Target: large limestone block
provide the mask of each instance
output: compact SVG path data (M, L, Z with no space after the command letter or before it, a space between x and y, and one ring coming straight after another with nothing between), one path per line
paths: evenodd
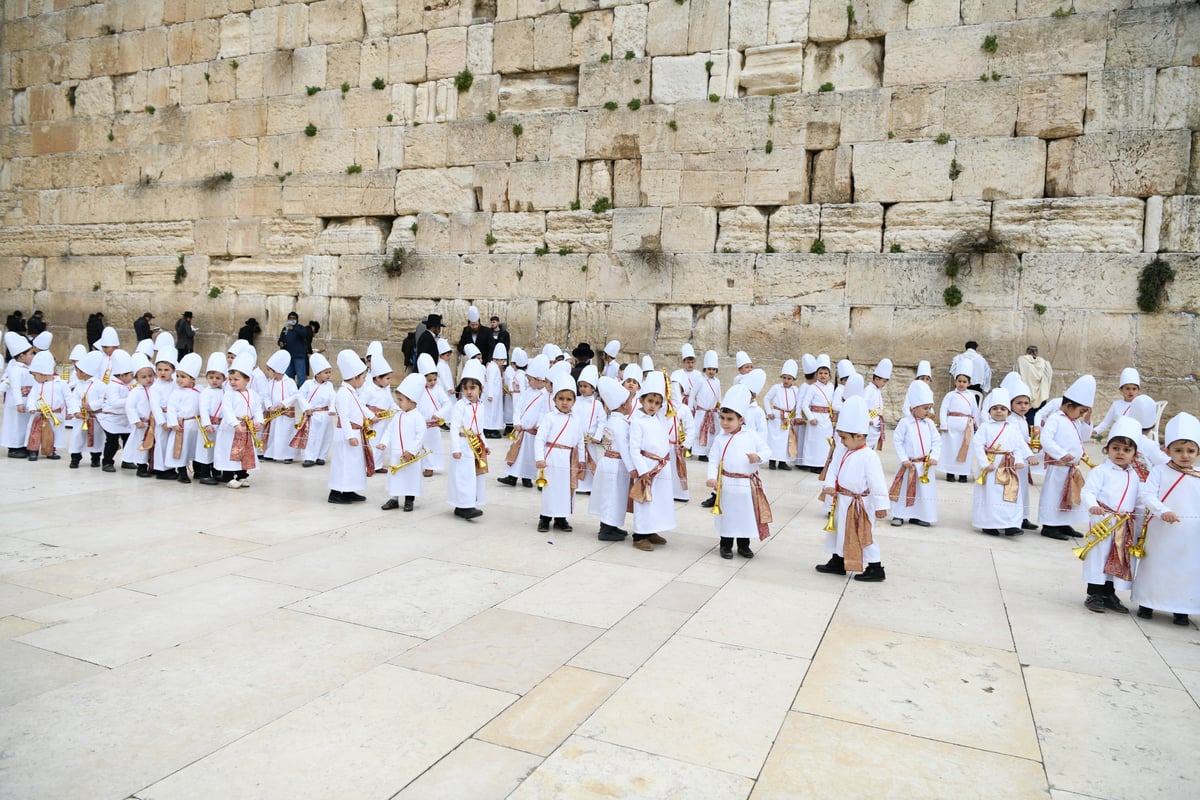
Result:
M830 93L782 95L768 99L756 98L742 100L743 108L750 114L762 114L768 121L766 136L774 141L776 147L799 147L809 150L823 150L837 147L841 141L840 130L842 113L841 93ZM775 124L770 124L770 116L775 117Z
M1194 65L1200 27L1200 6L1185 3L1115 11L1111 16L1105 67L1162 67Z
M1056 76L1039 76L1023 79L1021 85L1016 131L1018 136L1036 136L1047 139L1054 139L1078 135L1083 132L1083 122L1087 90L1087 79L1081 75Z
M988 139L958 139L955 156L959 173L953 184L953 196L955 200L978 198L984 200L1034 198L1043 197L1045 188L1047 142L1035 137Z
M407 168L441 167L446 165L447 147L450 125L424 125L406 130L404 137L404 163Z
M681 197L685 202L713 206L737 206L745 203L745 182L747 166L747 154L743 151L736 151L701 155L685 154L681 179Z
M1137 287L1140 271L1153 257L1146 255L1119 255L1088 253L1031 253L1022 257L1019 302L1025 308L1039 303L1050 308L1086 311L1131 311L1136 309Z
M398 4L393 0L361 0L362 4L366 36L372 38L390 36L396 34L399 30Z
M1137 351L1137 363L1140 369L1148 375L1167 376L1194 375L1197 370L1197 355L1200 351L1200 326L1195 314L1173 313L1139 314L1136 321ZM1181 411L1200 407L1200 396L1194 381L1183 383L1165 381L1159 386L1155 380L1143 378L1143 382L1150 383L1148 394L1157 399L1168 401L1163 421Z
M242 294L295 295L299 293L303 279L303 258L264 259L252 258L237 258L226 261L211 261L209 269L209 278L213 285L221 287L225 292L235 291Z
M610 237L613 221L611 213L593 214L589 209L578 211L553 211L547 213L545 241L547 246L552 252L567 249L580 253L600 253L610 250Z
M947 84L945 100L944 129L959 137L982 136L1012 136L1017 121L1020 84L1015 80L1005 79L999 82L976 82Z
M765 252L767 241L767 216L755 206L741 206L720 210L718 220L718 235L715 246L718 252Z
M1093 71L1087 75L1085 126L1086 133L1146 127L1145 121L1154 116L1156 73L1154 69L1114 69Z
M498 94L500 109L505 112L535 112L556 109L572 108L576 106L578 87L577 73L573 70L559 70L557 71L532 73L527 75L514 74L503 76Z
M494 51L493 47L494 25L490 24L481 24L468 27L467 52L467 68L476 76L484 75L492 72Z
M71 228L69 248L69 255L113 255L146 256L171 255L191 251L193 243L193 224L189 222L170 222L121 225L90 225Z
M699 52L723 49L729 46L729 0L690 0L685 5L689 13L688 51Z
M639 3L632 5L619 5L613 11L614 15L611 48L611 56L615 59L623 59L627 52L633 52L635 56L640 58L646 54L647 48L648 5Z
M308 36L312 44L358 41L362 40L365 30L365 22L360 0L319 0L308 5Z
M430 213L422 213L417 215L417 225L415 251L422 254L430 253L441 254L450 253L451 225L450 217L446 215ZM471 212L456 212L460 213L473 213Z
M650 56L683 54L689 51L689 12L687 4L680 5L674 0L652 0L648 4L648 11L645 53Z
M957 26L960 22L960 0L924 0L920 3L908 3L907 28L911 30L931 28L945 28Z
M949 174L955 151L953 143L944 145L933 142L889 142L854 145L853 170L855 200L860 203L870 201L891 202L949 200L952 192L952 183Z
M907 4L894 2L894 0L855 0L847 5L854 8L854 18L849 24L849 37L854 38L883 38L888 32L905 30L907 26L907 19L909 8ZM815 0L820 3L832 3L836 6L836 0ZM844 8L842 13L849 18L849 11Z
M679 204L682 181L682 172L683 158L680 154L672 153L670 154L648 154L643 157L641 171L641 190L642 204L652 206L674 206Z
M584 63L599 61L602 55L611 55L611 42L614 24L614 16L612 11L604 10L580 14L581 22L570 29L571 48L569 55L569 65L578 65Z
M726 100L716 103L706 101L680 103L674 111L678 129L674 134L674 150L685 153L715 152L742 149L752 144L763 143L768 139L768 102L764 97L752 100Z
M686 56L666 56L653 58L653 75L651 97L654 103L666 103L671 104L686 100L698 100L708 97L708 75L705 65L708 58L705 53Z
M1200 197L1189 195L1180 195L1166 198L1163 203L1162 230L1159 247L1162 252L1186 252L1195 253L1200 252ZM1200 285L1193 282L1193 287Z
M886 37L887 56L883 76L883 86L936 84L951 81L978 80L981 73L990 72L987 53L980 48L984 34L979 28L942 28L891 32Z
M249 15L236 14L222 17L220 21L219 34L220 45L218 53L219 58L229 58L244 55L250 53L252 27ZM132 41L131 35L124 35L120 40L122 44ZM120 50L120 57L125 60L126 49L122 46Z
M672 298L674 302L697 304L753 303L755 255L751 254L727 254L698 253L678 255L672 265L674 292Z
M352 217L366 215L390 216L396 214L394 196L396 177L395 170L366 171L356 175L344 174L344 167L342 173L325 175L303 174L290 176L282 185L282 209L284 214L329 217ZM267 186L273 192L279 192L278 188ZM271 200L272 194L266 194L264 200Z
M662 209L657 207L638 207L636 208L616 208L612 213L612 227L611 238L613 251L636 251L657 252L661 250Z
M1040 200L1004 200L993 203L992 235L1007 252L1085 252L1132 253L1141 251L1144 213L1144 201L1126 197L1083 197L1077 198L1051 198Z
M849 38L849 21L845 3L835 0L809 0L808 39L815 42L839 42Z
M384 252L384 246L390 224L378 218L352 218L331 221L316 239L315 253L325 255L372 254Z
M599 107L610 101L623 105L633 98L645 99L650 86L651 64L650 59L635 59L627 60L622 58L608 62L585 63L580 66L578 103L580 107ZM654 87L658 89L657 72Z
M577 166L574 161L560 161L542 162L520 162L511 164L509 178L509 201L511 209L524 211L541 210L557 210L568 209L577 196Z
M571 65L572 31L567 14L551 14L536 18L534 22L533 52L535 69L546 70L563 68Z
M880 87L883 68L883 47L878 42L859 39L847 41L834 45L808 45L805 49L805 61L803 75L803 91L816 92L825 83L832 83L835 88L842 91Z
M921 86L919 87L897 87L893 92L888 124L888 132L899 140L936 138L946 128L944 120L946 101L946 86Z
M887 251L898 245L904 252L958 252L969 248L970 244L986 238L990 227L991 203L970 200L932 203L898 203L889 207L885 216L883 249Z
M322 224L319 218L313 217L283 218L276 217L261 220L258 237L265 254L273 256L294 256L312 252L322 229Z
M1154 131L1153 130L1103 132L1051 142L1047 154L1046 191L1051 196L1121 195L1134 197L1181 194L1186 191L1191 142L1190 132L1186 130Z
M1200 102L1196 102L1200 95L1200 64L1188 67L1174 67L1159 71L1157 85L1154 96L1154 127L1162 129L1179 128L1200 129Z
M613 171L613 206L619 208L629 208L642 205L641 190L641 159L622 159L614 162Z
M759 206L806 203L809 199L809 182L807 174L808 161L806 152L800 149L776 147L771 154L761 151L752 151L746 156L745 204Z
M106 76L102 76L94 79L83 81L76 87L75 100L75 113L84 116L111 116L114 112L114 88L112 79Z
M941 255L913 254L853 254L848 256L845 275L845 302L851 306L924 306L930 303L931 298L939 298L946 284L944 271L945 257Z
M403 249L407 252L415 251L417 235L419 228L417 215L410 214L394 218L385 246L385 252L391 253L398 249Z
M544 237L546 229L545 214L538 212L524 212L520 213L493 213L492 218L492 234L497 240L492 249L497 253L531 253L536 249L544 246Z
M511 128L498 121L490 123L485 120L472 120L464 122L450 123L442 127L446 127L446 163L451 166L465 166L485 162L509 162L515 160L516 146L516 137L513 136Z
M470 298L489 297L496 295L496 286L517 286L518 280L517 274L520 270L520 256L516 254L499 254L483 253L464 255L461 260L458 288L461 296ZM495 307L487 308L485 304L479 303L481 315L496 313L508 322L511 330L512 319L506 319L501 310Z
M308 22L308 6L301 4L288 4L274 7L258 8L251 12L251 52L268 52L278 49L292 49L309 45Z
M588 298L588 286L592 279L589 273L589 255L584 253L564 254L555 251L543 256L526 255L520 258L516 297L540 300L539 316L537 321L539 338L545 335L545 341L566 341L568 317L566 304L550 303L545 301L580 301ZM548 317L543 316L547 306L561 306Z
M0 226L0 257L35 257L67 255L71 240L70 228L64 227L44 225L40 226ZM9 286L19 285L14 282L5 282Z
M533 70L534 66L534 20L526 18L496 23L494 27L493 48L493 68L500 73L509 73Z
M475 197L473 189L473 170L470 166L444 169L405 169L396 174L395 189L395 214L412 214L424 211L439 213L475 210Z
M449 78L460 73L466 67L467 55L467 27L459 27L443 28L429 31L426 37L428 50L426 65L428 79Z
M827 252L878 252L881 248L883 217L883 206L877 203L855 203L851 204L829 204L821 206L821 219L820 238L824 243Z
M769 0L769 12L766 44L779 44L793 42L802 42L808 39L810 4L809 0Z
M662 250L668 253L711 253L715 246L718 222L718 213L715 208L700 206L689 205L663 209L662 216L662 232L661 236Z
M730 0L729 19L729 47L743 50L767 42L770 0Z
M611 162L605 161L586 161L579 164L579 178L577 198L583 208L591 208L596 201L600 200L613 201L613 175Z
M167 32L167 50L168 62L173 65L193 63L211 60L218 56L220 45L220 32L219 23L215 20L202 20L170 27ZM86 46L85 42L78 45Z
M1020 76L1054 73L1065 74L1078 74L1104 67L1109 25L1105 14L1079 14L1060 19L1031 19L993 26L998 45L996 53L989 58L989 70L994 70L1003 75Z
M767 242L776 253L809 253L813 242L820 237L820 205L783 205L770 215L768 226Z
M613 112L592 112L585 117L587 158L614 159L630 159L645 154L665 152L673 134L666 124L671 115L668 108L650 105L635 111L621 108Z
M842 254L815 255L805 252L764 254L757 258L755 276L755 302L766 304L790 302L804 304L841 304L845 302L846 279L846 256Z
M419 33L392 37L389 41L389 62L388 75L391 82L402 82L417 83L426 80L427 41L424 33Z
M889 114L893 92L892 88L880 88L839 93L841 109L839 139L843 143L854 143L886 140L888 130Z
M962 0L962 23L966 25L974 25L987 22L1004 22L1013 20L1017 18L1017 8L1018 0Z
M803 45L799 43L782 44L746 48L745 61L741 69L739 80L740 86L745 89L746 95L768 95L800 91L802 85L804 58Z
M611 302L636 301L643 310L647 303L662 302L682 302L673 299L674 255L657 250L636 249L629 251L615 252L608 255L594 255L589 263L589 274L595 266L596 274L588 276L596 282L592 284L595 299ZM624 351L635 352L639 349L629 340L618 336ZM641 331L637 336L649 338L653 333L653 321L649 320L649 331Z
M731 339L738 349L744 349L753 354L755 367L764 368L770 378L768 383L775 383L783 361L796 355L796 343L801 337L800 328L801 308L793 303L782 302L775 304L734 304L729 307L731 331ZM729 375L724 380L732 380Z

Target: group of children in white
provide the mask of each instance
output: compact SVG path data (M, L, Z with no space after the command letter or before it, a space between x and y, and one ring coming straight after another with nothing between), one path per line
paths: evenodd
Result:
M58 378L47 331L32 341L11 331L4 338L11 360L0 383L5 405L1 440L12 458L57 460L65 448L75 469L88 454L91 466L115 473L117 460L143 477L245 488L260 460L329 466L329 503L364 501L368 477L386 471L388 499L381 508L411 511L425 479L444 471L453 514L468 521L483 515L491 441L509 434L500 484L541 489L538 531L570 531L578 497L588 496L588 512L599 518L599 540L622 541L630 513L633 547L652 552L676 526L674 502L689 500L687 459L707 462L706 485L722 558L752 558L751 539L767 539L772 518L759 470L804 469L821 475L828 560L816 570L872 583L886 580L874 524L879 520L928 527L937 521L937 468L949 482L974 482L972 526L992 536L1015 536L1038 527L1029 521L1033 475L1043 476L1038 513L1044 537L1087 539L1075 552L1084 562L1088 610L1127 612L1115 591L1130 589L1140 617L1169 611L1179 625L1200 608L1200 420L1183 412L1166 425L1165 449L1147 437L1157 424L1156 403L1142 393L1136 369L1122 372L1119 399L1094 432L1090 422L1097 382L1085 374L1026 423L1032 393L1015 372L978 403L968 359L956 361L955 389L944 397L936 424L930 364L922 360L890 433L900 467L889 485L878 455L889 433L882 392L892 375L892 362L882 359L867 381L847 359L833 365L826 354L785 361L779 381L764 393L766 373L739 351L734 385L722 392L716 351L705 352L700 369L692 345L683 345L680 368L669 374L651 362L619 364L620 342L606 344L601 365L572 366L558 347L549 344L536 356L498 344L486 366L474 345L467 345L457 385L451 379L449 342L438 340L439 359L424 353L395 390L381 344L372 341L365 359L348 349L335 359L343 382L335 389L328 359L311 356L312 378L299 387L285 375L291 356L279 350L259 369L254 347L239 339L225 353L177 355L169 333L142 342L133 354L120 349L116 330L107 327L91 352L75 347L69 379ZM1083 449L1092 434L1104 442L1105 462L1092 466Z

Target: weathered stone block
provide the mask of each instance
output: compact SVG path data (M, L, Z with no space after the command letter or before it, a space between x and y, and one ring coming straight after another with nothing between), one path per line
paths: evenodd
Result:
M851 306L922 306L939 299L947 281L944 272L945 257L940 255L908 254L876 254L848 255L845 276L845 302Z
M549 70L563 68L571 64L572 31L567 14L553 14L537 17L534 21L533 50L534 68L540 70Z
M611 213L612 219L611 239L613 251L636 251L657 252L661 250L662 209L655 207L638 207L636 208L617 208Z
M295 295L299 293L303 276L303 260L299 258L285 259L270 259L239 258L227 261L211 261L209 269L209 278L213 285L221 287L225 292L235 291L241 294ZM174 266L168 264L170 274L174 273Z
M663 251L668 253L713 252L717 234L718 214L716 209L702 206L680 206L663 210L661 242Z
M809 201L806 153L801 149L775 147L770 155L764 151L751 151L746 158L745 196L744 205L765 206L787 204L801 204Z
M813 42L841 42L849 37L849 22L845 5L835 0L809 0L808 37Z
M708 75L704 64L708 59L705 53L686 56L657 57L653 59L652 101L656 103L675 103L685 100L696 100L706 98L708 94Z
M932 84L954 81L977 80L981 73L990 72L988 54L980 48L983 35L980 29L949 27L945 28L892 32L886 37L887 55L882 81L884 86Z
M613 169L613 205L618 208L632 208L643 204L641 193L641 160L628 159L615 161Z
M1187 195L1164 198L1162 214L1162 230L1159 249L1168 252L1200 252L1200 197Z
M1020 84L1015 80L1006 79L999 82L947 84L944 120L944 129L957 137L980 136L1012 136L1017 120Z
M415 252L422 254L444 254L450 252L450 232L451 226L449 216L435 213L419 213L417 217L417 228L415 238Z
M490 24L481 24L468 27L467 50L467 68L476 76L484 75L492 72L494 52L493 46L494 26Z
M646 54L653 56L682 54L688 52L689 13L687 5L681 5L672 0L652 0L648 4L647 31L645 40Z
M661 153L668 150L667 144L675 134L667 127L667 122L672 116L667 108L652 105L636 111L621 108L614 112L589 113L585 118L585 157L592 159L632 159L644 154Z
M926 2L909 4L907 18L907 28L911 30L931 28L945 28L957 26L960 21L960 0L926 0Z
M741 206L721 210L718 219L719 231L715 247L718 252L765 252L767 239L767 217L756 206Z
M567 209L577 196L577 168L575 162L561 161L523 162L513 163L510 168L508 193L510 207L515 210L546 210Z
M361 254L375 254L384 252L384 245L390 224L378 218L352 218L331 221L317 238L315 249L317 254L330 255Z
M579 211L553 211L547 213L545 241L548 248L552 251L567 249L580 253L600 253L610 250L610 234L613 223L612 213L594 214L589 210Z
M853 167L855 201L860 202L868 201L895 202L951 199L952 182L949 176L950 166L955 150L953 145L941 145L934 142L916 142L912 143L868 143L854 146Z
M886 140L889 127L889 113L893 92L891 88L860 90L840 94L841 103L840 126L840 141L847 144Z
M784 205L777 209L769 218L767 242L776 253L808 253L814 241L820 237L820 205Z
M1181 129L1166 131L1129 131L1103 132L1052 142L1047 154L1046 193L1052 196L1122 195L1134 197L1181 194L1186 191L1191 142L1190 132Z
M363 40L365 29L365 22L360 0L319 0L308 5L308 36L312 44L359 41Z
M1154 96L1154 128L1188 128L1194 130L1200 129L1200 102L1196 102L1200 95L1200 66L1195 64L1189 67L1174 67L1159 71L1156 90ZM1146 118L1142 116L1138 119L1143 122Z
M712 206L737 206L745 203L745 183L747 164L747 154L743 151L697 155L689 154L684 155L680 194L681 198L694 203Z
M584 161L579 166L579 181L577 197L582 207L590 209L597 200L613 201L613 178L610 161Z
M799 42L747 48L739 79L740 86L744 88L747 95L768 95L800 91L802 85L804 62L804 47ZM765 13L766 3L760 0Z
M448 78L453 77L465 69L467 57L467 27L452 27L430 30L426 36L428 52L426 62L426 72L429 79Z
M493 47L493 68L500 73L509 73L533 70L534 66L534 21L528 18L496 23L494 28Z
M544 246L545 222L545 214L537 212L527 213L493 213L491 233L498 240L492 249L497 253L531 253L536 249Z
M962 24L973 25L986 22L1003 22L1017 19L1017 0L962 0Z
M673 290L672 281L674 256L657 250L636 249L608 254L593 254L589 260L589 289L592 299L610 302L636 301L643 309L646 303L671 302ZM632 346L622 337L623 350Z
M995 139L959 139L956 143L955 159L958 165L959 173L953 184L953 196L955 200L978 198L984 200L1034 198L1043 197L1046 174L1046 141L1034 137Z
M879 252L881 247L883 216L882 204L874 203L856 203L852 204L830 204L821 206L821 222L820 237L824 243L827 252Z
M849 90L880 87L883 67L883 46L875 42L861 39L848 41L833 45L808 45L805 49L805 60L803 74L803 91L816 92L825 83L832 83L837 90Z
M993 203L992 235L1007 252L1067 252L1128 253L1141 251L1144 210L1144 202L1135 198L1113 197L1090 197L1086 198L1061 198L1038 200L1001 200Z
M1115 11L1109 20L1108 44L1104 66L1109 67L1163 67L1189 65L1196 53L1196 31L1200 21L1200 10L1193 4L1174 4L1157 7L1146 7Z
M729 0L691 0L685 5L689 12L688 49L691 53L722 49L729 46Z
M767 110L768 103L764 98L753 101L727 102L712 103L707 101L679 103L674 113L678 128L674 135L674 149L679 152L712 152L745 148L748 142L765 142L768 137Z
M753 302L755 256L751 254L708 254L682 254L675 258L672 268L675 291L672 296L673 301L697 304L724 304Z
M579 78L578 103L580 107L599 107L610 101L623 105L633 98L645 99L650 85L651 63L649 59L627 59L622 58L611 62L584 63L580 67ZM658 89L656 76L654 88Z
M633 52L638 59L646 54L648 5L639 3L632 5L620 5L613 10L614 14L611 55L615 59L623 59L626 52Z
M1087 77L1087 107L1085 115L1085 131L1089 133L1104 131L1144 127L1146 120L1152 118L1154 113L1156 74L1154 69L1113 69L1093 71Z
M1107 44L1108 25L1106 15L1094 14L1080 14L1052 20L1032 19L992 26L998 41L997 52L989 57L989 69L997 71L1002 75L1021 76L1044 74L1079 74L1104 67Z
M767 40L769 9L769 0L731 0L729 12L729 36L728 45L733 48L744 49L764 44Z
M975 201L954 201L931 203L898 203L889 207L886 213L883 246L886 251L897 245L907 252L954 252L964 250L969 243L985 238L990 227L991 203Z
M845 303L846 275L846 256L841 254L816 255L805 253L763 254L757 258L755 274L755 302L764 304L779 303L798 303L808 305L839 305Z
M441 127L446 127L446 163L451 166L470 165L482 162L507 162L515 160L516 138L512 134L511 127L498 123L489 123L485 120L472 120L474 121L453 123Z
M896 138L902 140L936 138L945 128L944 120L946 101L946 88L942 86L923 86L919 87L899 87L893 90L887 130Z
M269 218L261 221L258 237L264 252L272 256L295 256L312 252L318 237L322 230L321 220L315 217L302 217L298 218Z
M503 75L498 95L501 110L505 112L534 112L564 108L576 107L578 90L577 75L573 70L560 70L551 72L541 72L528 75Z
M1148 375L1167 376L1191 375L1197 372L1197 354L1200 350L1200 327L1195 314L1167 313L1163 314L1139 314L1136 319L1136 333L1138 345L1136 362L1140 370ZM1175 414L1190 409L1194 411L1200 403L1194 382L1178 383L1165 381L1157 387L1152 379L1143 378L1143 382L1151 385L1143 390L1158 400L1168 400L1168 405L1164 412L1164 424Z
M1021 84L1017 124L1017 135L1054 139L1078 135L1083 132L1083 117L1086 100L1087 80L1083 75L1065 76L1039 76L1023 79Z
M118 225L97 225L77 226L70 229L69 255L112 255L145 256L173 255L183 252L190 252L193 244L193 224L189 222L164 222Z
M906 30L908 10L905 3L896 3L889 0L857 0L853 3L854 17L849 24L849 37L858 39L881 38L890 32ZM836 0L814 0L816 2L837 4ZM843 9L845 15L849 18L849 12Z
M519 280L517 276L520 269L520 256L515 254L497 254L484 253L463 255L459 272L459 291L462 297L471 298L494 297L497 293L496 286L516 287ZM482 316L492 313L503 314L499 309L488 309L484 304L476 301ZM507 296L515 296L515 291Z
M444 169L402 169L395 177L395 214L413 214L425 211L440 213L475 210L475 197L473 189L473 170L468 167Z

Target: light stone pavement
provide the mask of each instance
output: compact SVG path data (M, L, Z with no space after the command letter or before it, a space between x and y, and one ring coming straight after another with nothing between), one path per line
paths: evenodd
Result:
M1000 540L969 531L971 485L938 483L942 521L932 529L880 527L887 582L869 585L813 572L824 557L816 476L799 472L763 472L777 522L754 560L721 560L701 487L678 511L678 531L651 554L595 539L596 520L579 511L573 533L537 534L537 491L497 486L499 456L493 456L485 517L471 524L450 516L442 477L430 479L414 513L383 512L384 477L371 478L367 504L327 505L324 469L266 463L246 490L158 482L53 462L0 461L0 797L27 800L161 800L257 798L467 798L1056 798L1192 798L1200 775L1200 632L1157 619L1088 613L1073 545L1032 535ZM691 464L692 485L702 487L705 464Z

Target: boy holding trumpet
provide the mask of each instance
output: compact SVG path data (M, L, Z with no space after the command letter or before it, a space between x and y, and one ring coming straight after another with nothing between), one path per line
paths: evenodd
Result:
M745 416L753 402L750 390L740 383L729 389L722 400L719 415L720 432L713 441L708 464L707 486L715 492L716 499L712 507L715 526L720 539L719 551L722 558L731 560L735 538L739 556L749 559L755 556L749 545L751 532L761 541L770 535L768 524L773 521L770 507L762 487L758 465L773 454L770 445L752 430L744 427Z

